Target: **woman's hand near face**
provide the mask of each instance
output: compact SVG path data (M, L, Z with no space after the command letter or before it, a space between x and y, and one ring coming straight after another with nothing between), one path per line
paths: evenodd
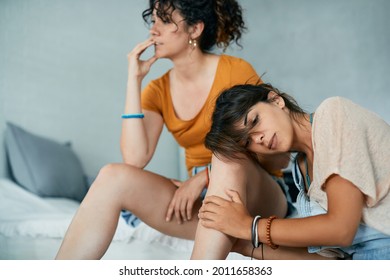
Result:
M145 41L139 44L127 55L128 61L128 78L129 80L134 79L138 79L136 80L142 81L142 80L150 70L151 66L157 59L157 57L153 56L150 58L146 60L141 60L140 57L145 50L149 47L155 44L153 38L150 38Z
M226 193L232 199L230 201L217 196L212 196L206 197L200 210L198 216L200 219L201 225L207 228L211 228L237 238L249 240L251 239L251 225L253 220L241 199L239 193L233 190L227 190Z
M176 180L171 180L178 188L175 193L168 207L166 217L166 221L170 221L173 215L175 216L178 223L181 224L184 220L184 222L192 219L193 207L197 199L199 199L200 195L202 191L206 185L207 180L205 172L201 172L187 180L183 182Z

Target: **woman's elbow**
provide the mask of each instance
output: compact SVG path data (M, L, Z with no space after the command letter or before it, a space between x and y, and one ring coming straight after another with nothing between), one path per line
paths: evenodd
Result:
M339 228L336 233L334 237L334 241L335 245L342 247L348 247L352 245L356 232L356 230L352 230L345 228Z
M123 162L132 166L143 169L149 162L151 158L151 157L147 151L143 151L140 149L130 149L126 148L121 143L121 153Z
M123 162L132 166L142 169L147 165L150 159L147 155L145 155L134 153L126 153L122 152L122 156Z
M145 168L146 164L140 163L142 162L132 160L128 160L124 159L124 161L123 159L124 163L140 169L141 169Z

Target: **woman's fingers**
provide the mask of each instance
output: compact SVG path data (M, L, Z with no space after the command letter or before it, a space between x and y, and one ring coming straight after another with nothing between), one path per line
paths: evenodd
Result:
M177 187L181 187L183 183L182 181L175 179L170 179L173 184Z
M145 61L145 62L149 68L151 67L154 62L158 59L156 56L154 56L152 57Z
M199 211L199 213L206 214L213 213L211 214L216 214L220 212L222 208L221 209L221 205L210 202L208 202L203 204Z
M182 219L185 223L187 220L186 210L187 208L187 200L183 199L182 198L180 205L180 213L181 221Z
M172 200L169 205L166 215L166 220L168 223L171 219L173 214L174 207L174 203L173 200Z
M189 201L187 202L186 213L186 218L187 220L191 220L192 216L193 207L194 203L194 201Z
M221 230L221 228L218 221L218 214L217 214L210 212L201 212L203 213L199 213L198 216L200 220L201 225L207 228L215 229L216 230Z
M180 210L180 204L176 203L175 204L174 209L174 213L178 224L181 224L182 222Z
M128 54L128 58L129 58L133 55L135 55L138 59L142 53L149 47L154 44L154 42L153 38L149 38L143 42L140 43L136 45L132 51Z
M203 204L214 203L212 204L220 205L224 204L226 201L226 200L218 196L216 196L212 195L214 196L208 196L204 199Z
M226 194L230 197L232 201L238 203L243 204L243 203L239 194L237 191L229 189L227 189L226 192Z

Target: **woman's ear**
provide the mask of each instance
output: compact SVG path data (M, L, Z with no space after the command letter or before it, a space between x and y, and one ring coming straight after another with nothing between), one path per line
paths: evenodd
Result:
M190 36L193 39L198 39L201 35L204 29L204 24L203 22L199 22L191 26L189 30Z
M280 95L273 91L270 91L268 94L268 100L272 103L276 105L282 109L285 107L285 102L283 98Z

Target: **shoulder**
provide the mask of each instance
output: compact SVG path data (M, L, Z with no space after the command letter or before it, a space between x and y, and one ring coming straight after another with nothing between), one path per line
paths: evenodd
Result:
M319 141L320 138L325 139L322 144L325 146L330 146L326 141L336 141L340 143L344 141L350 141L350 135L364 134L367 129L371 130L378 125L379 125L378 118L375 114L347 98L337 96L335 97L327 98L321 103L315 112L313 124L313 129L312 133L315 141Z
M336 108L340 106L340 103L343 98L339 96L333 96L335 97L330 97L322 101L319 106L318 105L317 111L327 110L332 108Z
M356 106L352 101L343 97L337 96L333 96L335 97L330 97L321 102L321 103L318 107L315 113L317 118L322 117L330 118L334 117L338 118L336 117L343 111L348 110L351 108Z
M333 118L342 120L343 118L340 119L340 117L349 116L348 119L351 119L353 115L353 117L358 117L364 115L367 110L355 103L351 100L340 96L334 96L336 97L331 97L324 100L319 106L316 111L317 117L327 118L328 119Z
M239 57L224 54L222 55L221 55L220 59L222 63L227 64L234 66L243 66L252 67L252 65L244 59Z
M148 95L153 94L155 97L155 94L165 94L170 90L166 90L169 88L169 74L170 70L166 72L166 73L159 77L150 81L146 86L143 91L143 95Z
M317 143L321 145L316 146L315 151L324 150L328 141L335 141L337 137L332 136L336 134L339 135L341 126L341 122L344 121L342 109L343 98L336 96L328 98L321 102L321 103L316 110L314 115L312 135L313 135L313 143Z
M222 76L224 81L231 85L244 83L257 84L260 79L256 71L252 66L252 65L245 60L241 58L233 56L223 54L221 55L219 67L218 66L219 75Z
M160 88L164 88L169 82L169 74L170 70L168 71L159 77L150 81L148 84L148 86L158 87Z
M325 99L321 104L320 106L327 106L334 107L345 106L343 105L350 107L348 106L353 106L355 103L349 99L339 96L333 96L335 97L330 97Z

